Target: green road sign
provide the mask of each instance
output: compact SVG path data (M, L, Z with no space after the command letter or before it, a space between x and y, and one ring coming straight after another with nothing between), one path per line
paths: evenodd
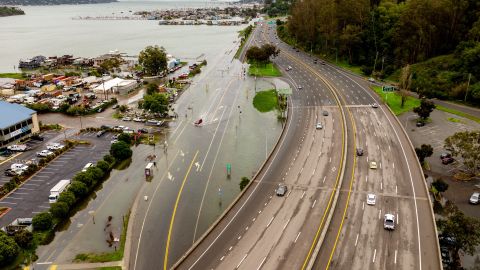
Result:
M382 91L385 92L393 92L395 91L395 87L393 86L382 86Z

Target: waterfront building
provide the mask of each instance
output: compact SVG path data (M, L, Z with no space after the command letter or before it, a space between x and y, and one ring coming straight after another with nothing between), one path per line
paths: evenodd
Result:
M0 101L0 146L4 146L12 143L21 139L29 136L34 133L38 133L40 130L38 119L36 111L32 110L21 105L9 103L10 102Z

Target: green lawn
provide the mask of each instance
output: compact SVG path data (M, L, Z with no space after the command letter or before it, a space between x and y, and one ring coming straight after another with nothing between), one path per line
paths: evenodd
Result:
M418 107L420 104L420 100L413 97L408 97L405 103L403 109L401 106L401 97L397 92L393 92L385 93L382 91L382 87L377 86L373 86L373 90L381 97L383 101L385 101L395 114L395 115L399 115L405 112L411 111L414 107Z
M256 109L261 112L268 112L273 110L277 108L278 106L277 94L276 90L271 89L273 90L269 90L258 92L257 92L253 100L253 104Z
M20 79L24 79L25 77L23 73L0 73L0 78L5 78Z
M361 67L359 66L353 66L347 63L349 62L345 61L340 61L336 63L334 62L331 63L335 63L338 66L348 70L354 73L359 75L364 76L363 72L361 71ZM332 60L334 61L334 59Z
M266 76L271 77L277 77L281 76L281 74L277 67L272 63L269 63L265 65L263 64L252 63L251 65L250 63L249 71L248 71L250 76L257 76L262 77Z
M463 117L469 119L478 123L480 123L480 118L478 118L472 115L464 113L454 109L443 107L445 106L437 105L436 109L449 113Z

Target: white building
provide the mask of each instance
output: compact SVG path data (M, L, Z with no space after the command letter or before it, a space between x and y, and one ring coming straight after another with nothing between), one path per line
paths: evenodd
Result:
M126 80L119 78L115 78L104 82L100 84L92 90L96 93L106 93L104 92L118 94L122 95L127 94L132 91L138 86L138 82L135 80Z

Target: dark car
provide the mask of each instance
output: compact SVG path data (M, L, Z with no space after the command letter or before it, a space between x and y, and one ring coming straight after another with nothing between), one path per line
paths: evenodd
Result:
M112 126L106 125L102 125L100 128L104 130L108 130L112 129Z
M16 176L17 174L16 172L9 168L5 170L4 173L5 176Z
M448 158L451 157L451 153L447 152L443 152L440 156L440 159Z
M139 133L144 133L144 134L148 133L148 129L144 128L141 128L137 130Z
M442 159L442 164L446 165L454 162L454 159L451 157L447 157Z
M362 148L357 148L356 151L357 156L363 156L364 151L363 150Z
M425 125L425 123L421 121L417 121L416 124L417 127L421 127Z
M33 134L31 137L31 139L39 141L44 141L44 137L43 137L38 134Z
M97 132L96 135L98 137L100 137L106 133L106 130L101 130Z

